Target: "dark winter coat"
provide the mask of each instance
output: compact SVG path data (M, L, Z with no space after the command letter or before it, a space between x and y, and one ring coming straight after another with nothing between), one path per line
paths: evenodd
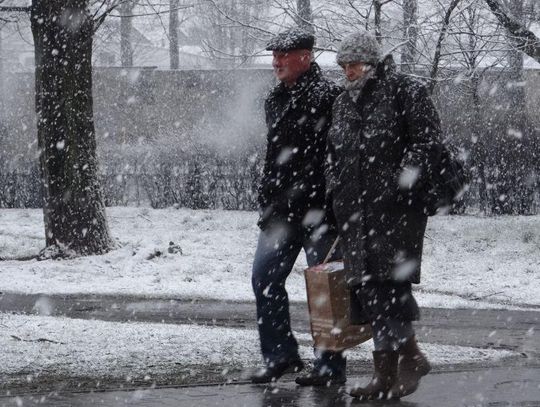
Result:
M258 225L263 229L270 219L288 222L299 225L310 210L314 213L326 210L324 166L326 161L326 140L331 121L332 104L341 91L337 85L323 77L317 64L312 63L310 70L301 76L293 88L288 88L282 83L276 86L270 93L265 102L266 123L268 128L266 157L263 174L259 189L259 203L262 215ZM320 216L315 216L317 223L324 219Z
M354 98L350 91L344 91L337 99L333 107L333 123L328 138L328 146L331 162L327 172L328 192L332 195L334 211L342 239L345 265L350 274L349 285L355 286L363 282L390 284L397 283L419 283L423 240L428 217L423 211L420 190L440 157L440 122L437 112L425 87L413 80L397 72L391 56L387 58L376 67L375 75L367 81L358 98ZM407 183L397 182L406 167L420 172L415 183L411 177Z

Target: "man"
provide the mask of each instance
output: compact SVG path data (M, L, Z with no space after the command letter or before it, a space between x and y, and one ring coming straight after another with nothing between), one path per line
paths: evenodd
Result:
M325 198L324 168L326 161L326 137L330 125L332 104L341 89L321 75L320 69L313 59L314 36L295 27L277 35L268 44L266 49L273 51L273 66L275 75L280 82L270 93L265 102L266 123L268 127L266 156L263 175L259 190L260 218L258 224L261 230L253 264L252 283L256 298L258 327L265 366L250 378L255 383L273 382L286 373L300 371L304 367L298 352L298 344L291 331L288 298L285 288L285 282L301 249L304 248L309 266L322 263L337 236L333 216L327 209ZM307 376L296 378L299 385L322 385L345 382L345 359L340 353L316 351L317 357L313 371Z
M365 386L353 389L349 394L360 399L400 398L417 390L421 377L430 372L430 363L417 346L412 321L419 319L419 309L412 292L412 284L420 283L420 270L424 235L427 222L424 187L428 184L441 157L441 129L438 113L425 87L396 70L391 56L384 57L375 36L367 32L359 32L350 35L342 41L337 54L337 62L343 68L346 78L345 91L336 99L333 109L333 122L328 138L330 163L328 167L328 192L331 196L341 238L344 261L349 285L357 295L359 309L355 310L371 323L375 349L373 353L374 373L372 380Z

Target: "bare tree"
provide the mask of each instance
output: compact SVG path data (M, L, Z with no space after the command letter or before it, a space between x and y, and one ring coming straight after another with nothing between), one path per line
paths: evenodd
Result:
M169 28L169 45L170 67L172 69L179 69L179 44L178 39L179 21L178 14L179 0L170 0Z
M486 3L502 25L512 36L518 47L518 49L537 61L540 62L540 39L533 32L528 29L508 11L505 8L499 0L485 0Z
M384 5L390 3L395 0L373 0L374 18L374 31L378 42L382 44L382 9Z
M481 212L488 213L490 197L487 179L489 172L487 160L490 133L486 130L485 122L482 111L483 103L480 93L480 83L485 71L489 69L489 65L482 69L483 58L492 50L486 49L494 39L482 32L482 27L486 25L482 20L482 14L477 2L473 2L462 9L457 17L456 28L453 36L457 47L462 57L461 61L468 81L461 81L461 86L464 90L464 94L469 97L472 108L464 117L466 126L470 129L470 137L468 141L470 154L469 158L470 168L475 177L474 184L478 186L479 202Z
M4 64L3 45L2 40L3 42L2 33L3 24L0 20L0 95L2 100L0 100L0 119L1 119L4 113L3 99L4 92L3 94L4 88Z
M459 121L449 115L450 134L462 135L456 144L466 149L471 170L474 175L474 190L478 192L480 208L484 213L501 214L525 214L532 209L532 192L528 183L534 163L529 122L525 107L525 98L521 72L523 67L522 53L516 49L497 20L481 1L462 0L448 29L449 36L445 49L441 51L441 58L445 58L449 65L447 72L455 78L452 85L443 85L443 89L450 86L451 91L443 92L443 97L456 99L451 103L460 106L457 110Z
M121 59L121 67L129 67L133 66L133 47L131 38L132 30L132 16L133 10L135 6L135 2L131 1L126 1L121 4L120 9L121 18L120 19L120 37Z
M6 24L12 23L16 23L20 15L24 14L29 12L29 7L6 6L2 6L5 0L0 0L0 117L1 119L5 112L4 92L5 76L5 72L3 42L3 29ZM1 128L2 123L0 123Z
M36 108L38 129L38 141L44 193L44 211L46 251L50 256L64 256L69 253L85 255L108 252L113 246L107 223L103 198L99 180L92 101L92 73L91 62L94 25L88 9L88 0L33 0L30 17L35 49Z
M418 4L417 0L403 0L403 37L407 44L402 49L401 57L402 71L409 73L414 72L418 34L418 30L417 26L418 22Z
M305 30L314 33L313 20L312 9L310 0L297 0L297 25L305 29Z
M206 0L196 8L201 24L193 33L201 39L206 52L214 59L214 63L219 67L244 64L259 51L257 47L272 34L266 27L271 22L264 20L268 17L266 13L269 7L266 1L258 0ZM296 11L291 8L287 10L291 13L291 19L295 20Z
M516 84L522 83L523 77L524 54L519 50L519 44L518 47L514 48L509 51L508 59L510 70L510 80ZM524 0L508 0L508 4L513 17L518 24L525 27L524 14ZM513 100L521 114L524 114L525 110L525 94L523 86L515 86L515 90ZM513 40L513 36L509 35L511 43Z
M460 2L462 0L452 0L449 5L445 13L440 31L435 49L430 75L429 92L433 93L435 86L439 70L439 65L441 57L442 46L445 39L450 22L451 17L453 12Z
M531 140L531 125L527 114L525 89L523 85L524 54L521 49L521 45L518 41L515 48L510 49L508 54L509 74L509 80L507 86L509 94L509 101L506 109L508 118L507 131L509 137L505 137L506 166L505 171L507 175L503 183L503 192L507 195L503 201L498 203L501 213L520 214L525 214L531 203L532 193L531 189L527 184L530 170L529 165L533 161L531 156L532 150L527 145ZM508 0L507 4L515 22L524 27L526 26L524 11L525 0ZM509 44L515 43L513 34L509 34Z

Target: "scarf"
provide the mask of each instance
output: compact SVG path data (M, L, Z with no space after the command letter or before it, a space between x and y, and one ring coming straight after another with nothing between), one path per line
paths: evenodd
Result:
M374 77L375 73L375 69L371 66L369 66L367 71L363 75L357 79L352 81L345 80L344 86L346 91L348 91L350 95L354 102L356 102L360 96L364 87L368 80Z

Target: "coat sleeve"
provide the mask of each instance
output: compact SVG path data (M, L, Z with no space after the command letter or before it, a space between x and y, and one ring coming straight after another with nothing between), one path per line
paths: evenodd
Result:
M440 158L442 149L441 138L441 124L437 110L426 88L418 82L406 78L403 85L398 90L398 95L403 115L408 147L401 164L401 170L398 181L400 189L420 189L432 175L434 169Z
M326 194L326 200L331 199L332 192L336 187L338 182L336 158L336 151L333 139L333 133L337 131L337 123L335 119L336 115L336 103L339 96L343 91L343 88L338 86L333 86L331 89L331 94L332 106L330 109L331 114L329 126L326 139L326 146L324 167Z
M267 137L267 141L264 164L262 175L258 187L258 203L260 208L263 209L269 206L269 189L271 174L271 165L273 158L271 141ZM269 132L270 130L270 121L271 121L269 113L269 99L267 98L264 105L266 126Z
M326 192L327 200L331 195L338 183L337 169L336 160L336 153L335 146L332 140L332 132L336 130L336 125L332 124L328 134L326 145L325 161L325 165L324 170L325 170Z

